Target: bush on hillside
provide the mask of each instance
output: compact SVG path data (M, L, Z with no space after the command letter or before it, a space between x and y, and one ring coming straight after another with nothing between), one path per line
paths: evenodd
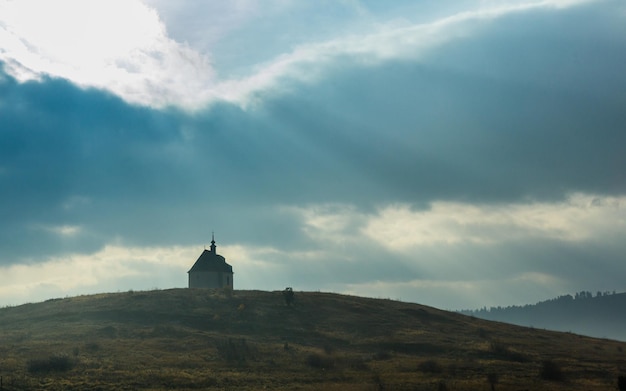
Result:
M546 360L542 362L542 368L540 373L540 377L545 380L554 381L564 381L565 377L561 367L559 364L551 360Z
M66 355L54 355L47 358L32 359L28 361L27 368L30 373L58 372L63 372L71 370L75 366L75 362Z
M424 361L418 365L418 369L422 372L429 373L439 373L443 372L443 368L437 361L433 360L426 360L428 361Z
M379 351L372 356L372 359L375 360L379 361L391 359L392 357L391 353L390 353L387 351Z
M249 359L254 358L254 349L250 346L248 344L245 338L240 339L228 338L229 339L216 343L216 346L219 356L227 361L232 362L237 362L242 363Z
M294 300L294 293L293 288L289 287L287 287L283 292L283 296L286 304L290 307Z
M498 382L499 381L499 377L497 373L493 372L491 372L487 374L487 380L491 387L491 391L495 391L495 386Z
M492 341L490 344L490 351L498 358L510 361L521 362L521 363L530 361L528 357L524 354L510 349L509 346L498 341Z
M317 353L313 353L307 356L306 363L310 366L314 368L327 370L329 369L333 369L335 365L335 361L333 357L328 355L324 355Z

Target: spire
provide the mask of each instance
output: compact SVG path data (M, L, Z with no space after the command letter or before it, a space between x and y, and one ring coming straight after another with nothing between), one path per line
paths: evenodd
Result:
M210 250L212 253L216 253L216 247L214 237L214 232L212 232L212 239L211 243Z

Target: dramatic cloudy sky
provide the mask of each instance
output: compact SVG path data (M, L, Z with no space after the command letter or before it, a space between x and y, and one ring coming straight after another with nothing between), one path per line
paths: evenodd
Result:
M626 290L626 3L622 0L424 0L420 1L336 0L305 1L295 0L177 1L161 0L0 0L0 306L71 295L187 286L187 272L215 233L219 252L234 266L236 289L276 289L317 290L405 300L450 309L530 303L579 290Z

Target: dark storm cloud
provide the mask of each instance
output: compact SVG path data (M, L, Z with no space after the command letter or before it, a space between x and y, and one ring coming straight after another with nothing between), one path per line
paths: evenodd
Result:
M363 177L360 184L369 192L345 192L344 201L421 201L439 198L450 199L515 201L524 198L561 197L569 191L620 193L624 191L624 170L626 160L620 148L626 137L623 131L624 117L614 101L605 105L592 98L551 91L436 70L422 66L398 64L374 71L352 72L332 80L328 93L344 92L340 97L322 95L317 85L315 99L294 99L271 108L277 118L290 123L294 132L298 132L320 151L327 154ZM352 177L348 182L339 182L327 191L341 197L345 186L356 185ZM340 107L341 114L323 102L329 102ZM399 77L382 77L383 74L403 75ZM302 106L311 109L302 113Z
M3 262L12 262L23 256L34 257L72 250L92 250L118 237L130 244L153 244L194 243L206 237L212 228L221 227L227 232L236 231L258 242L277 236L297 244L292 232L271 207L283 202L306 186L317 187L307 176L316 172L309 165L310 151L275 132L267 123L256 121L240 109L228 105L218 106L204 115L186 116L178 112L162 112L128 105L116 98L96 90L82 90L64 81L54 79L21 84L4 75L0 121L3 125L1 133L2 200ZM84 227L78 241L61 237L49 228L68 225Z
M28 253L49 252L55 235L41 228L47 226L85 224L102 219L101 206L109 201L133 203L160 185L158 170L164 168L155 152L178 136L172 124L175 119L170 115L129 106L117 98L95 90L82 90L64 81L51 79L38 83L32 82L19 84L6 75L0 86L1 101L0 108L0 138L0 163L5 173L0 180L2 184L3 248L28 248ZM89 200L70 207L71 198ZM83 244L93 244L92 240L84 240ZM2 260L7 261L6 252Z

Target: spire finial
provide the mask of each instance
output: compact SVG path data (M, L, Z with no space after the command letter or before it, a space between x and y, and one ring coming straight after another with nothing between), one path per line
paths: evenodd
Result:
M212 239L210 249L211 247L211 252L216 253L216 247L214 237L214 232L212 232Z

